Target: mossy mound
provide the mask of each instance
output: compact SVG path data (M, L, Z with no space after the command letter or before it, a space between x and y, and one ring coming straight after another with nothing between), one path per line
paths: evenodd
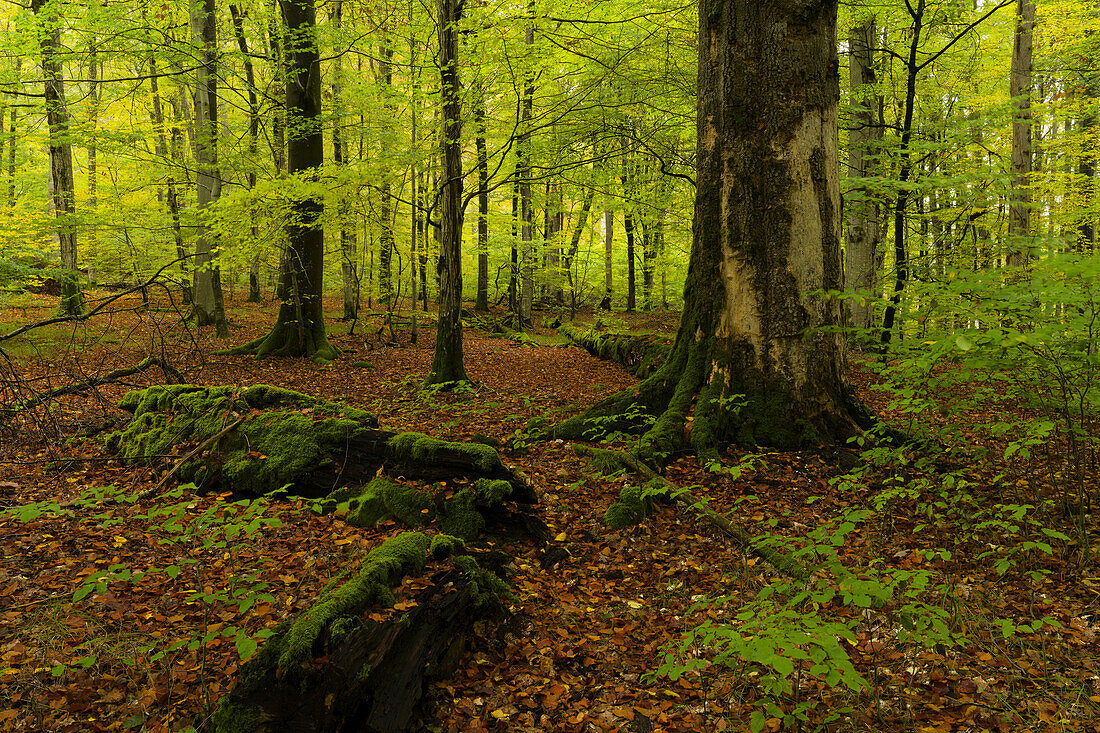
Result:
M247 419L220 439L217 446L217 461L202 457L181 466L177 474L184 481L220 483L235 491L258 495L284 487L305 474L333 464L333 459L356 433L377 426L375 418L364 410L267 385L255 385L249 388L167 385L129 392L119 404L135 416L126 429L107 435L107 445L126 459L148 462L168 454L175 445L185 442L201 443L209 440L250 410L263 411Z
M560 333L598 358L617 363L627 368L630 373L640 379L644 379L653 374L666 360L671 349L671 339L651 334L598 333L594 331L578 329L568 324L563 324L558 329Z
M430 520L434 511L434 499L428 491L421 491L392 482L382 477L377 477L364 487L359 495L349 501L347 519L348 523L358 527L370 527L385 519L394 519L411 528L416 528Z
M443 514L441 521L441 527L444 533L469 541L475 540L485 524L485 519L479 511L476 502L476 494L468 489L463 489L455 494L444 503Z

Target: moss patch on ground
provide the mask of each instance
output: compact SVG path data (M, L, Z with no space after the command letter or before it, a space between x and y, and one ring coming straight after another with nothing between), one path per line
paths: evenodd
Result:
M221 438L216 447L221 461L195 460L181 467L177 475L184 481L202 482L209 479L220 481L233 490L257 495L276 490L308 472L332 463L331 459L358 431L378 425L374 417L364 410L267 385L255 385L246 389L189 385L167 385L128 392L119 405L135 415L126 429L107 435L107 445L126 459L148 462L169 454L177 443L208 441L249 410L261 410ZM211 467L218 471L218 476L210 475Z

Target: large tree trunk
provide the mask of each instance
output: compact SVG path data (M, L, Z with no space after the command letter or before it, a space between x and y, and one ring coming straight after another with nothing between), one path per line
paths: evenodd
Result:
M1032 164L1031 88L1032 78L1032 39L1035 20L1035 7L1032 0L1018 0L1010 81L1010 93L1013 111L1012 134L1012 181L1008 227L1008 245L1007 264L1011 267L1020 267L1026 264L1029 258L1029 246L1026 239L1030 234L1032 197L1030 187L1030 179Z
M875 18L869 18L852 30L849 37L852 110L849 138L848 175L854 179L866 179L874 174L878 152L874 147L882 141L883 129L878 120L882 99L875 90L877 65L875 60L876 28ZM882 237L879 206L865 187L858 183L852 203L847 205L847 226L845 250L845 286L857 292L846 304L850 326L865 331L874 327L874 296L878 287L878 274L882 264L878 249Z
M843 441L859 432L866 421L846 382L843 338L832 328L841 325L840 303L818 293L841 287L837 110L839 91L836 40L836 1L776 4L745 0L727 0L720 4L701 3L695 222L680 328L668 361L657 373L634 388L615 395L548 432L564 437L591 436L592 417L627 416L636 405L658 418L636 449L642 459L663 461L683 445L687 414L695 405L689 443L702 458L716 458L718 445L731 441L791 448ZM602 425L621 429L614 419L602 419Z
M322 304L324 232L320 221L324 205L318 197L310 196L294 202L294 215L287 227L288 242L282 261L279 291L281 303L276 323L269 334L232 351L232 353L253 353L257 355L304 356L320 361L335 359L339 352L327 341ZM316 15L313 0L280 0L281 13L286 24L287 56L289 63L286 92L289 139L288 144L288 174L311 180L323 162L323 134L320 122L321 104L321 84L316 29Z
M196 200L200 218L203 210L218 200L221 190L221 177L217 167L218 103L216 88L217 70L217 42L214 0L191 0L191 29L195 44L200 50L202 62L196 68L194 103L195 134L194 139L194 154L196 173ZM195 224L195 263L193 305L198 326L214 325L218 337L228 336L220 277L209 226L200 221Z
M61 298L61 312L70 315L80 315L84 309L84 300L79 281L77 255L77 241L74 218L75 212L75 187L70 137L69 112L66 104L62 62L58 56L61 45L61 24L56 4L46 14L42 11L50 4L44 0L32 0L31 8L43 26L40 38L41 65L44 79L44 96L49 134L49 177L51 201L56 219L62 266L69 271L63 279Z
M440 195L441 240L438 267L440 282L439 312L435 350L431 371L425 384L451 384L468 380L463 363L461 307L462 289L461 256L463 210L461 86L457 62L457 26L463 16L459 0L438 0L439 36L439 55L442 103L441 150L444 164Z

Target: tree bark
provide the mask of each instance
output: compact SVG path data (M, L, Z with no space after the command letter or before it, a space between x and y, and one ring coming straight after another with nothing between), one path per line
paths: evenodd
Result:
M257 177L254 167L258 150L258 143L260 112L255 77L255 72L244 33L244 16L238 6L229 4L233 33L243 59L249 103L249 128L248 149L250 169L246 179L249 190L255 189ZM260 256L256 254L251 258L249 270L249 291L248 302L261 302L262 298L259 281ZM258 246L258 232L254 219L250 223L251 243L253 247Z
M217 41L215 7L214 0L191 0L190 17L192 35L202 61L196 69L194 100L195 135L193 144L196 173L196 201L199 215L220 197L221 185L217 151L218 126L217 69ZM200 220L195 226L196 235L193 304L196 321L199 326L214 325L218 337L228 337L219 269L213 249L212 234L209 227Z
M845 441L869 424L869 417L853 399L846 380L843 338L833 329L842 322L839 302L817 294L841 286L837 107L839 87L836 41L836 1L775 4L744 0L700 4L695 221L681 323L668 361L650 378L548 431L555 437L591 437L594 428L630 428L632 408L639 407L657 418L635 450L641 459L663 462L683 446L688 413L695 408L688 442L702 459L716 459L718 446L730 441L790 448Z
M476 132L475 145L477 153L478 188L478 270L475 309L479 311L488 311L488 283L489 275L488 252L489 229L488 225L489 203L489 176L486 132L484 90L479 82L474 100L474 116Z
M152 101L152 118L155 130L155 150L158 157L165 162L165 167L169 171L165 179L164 190L164 201L172 226L173 237L180 270L183 302L186 306L192 304L192 295L191 276L186 249L184 244L179 212L179 204L174 171L180 156L181 140L182 134L175 119L172 122L170 147L163 103L158 83L159 71L154 52L149 56L150 86Z
M425 380L428 385L454 384L468 380L463 363L463 342L461 312L462 285L461 252L463 225L463 201L461 89L457 56L459 24L462 18L461 0L438 0L439 44L442 107L441 150L443 161L443 178L440 191L441 242L437 269L440 280L439 312L435 349L431 371Z
M379 240L379 276L380 298L387 308L396 308L393 266L393 257L395 245L392 216L393 202L390 178L384 176L379 187L379 217L381 228ZM388 37L388 29L382 28L383 41L379 51L377 80L381 88L385 120L392 120L397 113L392 101L392 70L393 46ZM383 130L380 155L382 160L387 160L391 157L388 130Z
M41 26L39 42L44 83L44 96L49 134L49 177L51 201L56 219L62 266L69 271L63 279L60 308L66 315L80 315L84 310L84 300L79 280L75 223L75 187L70 136L70 118L66 102L62 62L58 56L61 45L61 21L56 5L48 0L32 0L31 8Z
M340 231L343 310L343 320L352 322L358 318L360 290L357 268L357 240L354 228L350 228L345 224L350 212L345 198L341 196L340 207ZM332 135L333 163L337 166L343 165L346 161L345 147L343 133L343 89L342 56L337 54L333 62L332 97L333 116ZM331 13L333 33L339 35L342 28L343 0L334 0Z
M859 181L875 174L877 148L883 137L883 128L877 119L883 102L875 87L877 79L877 64L875 56L877 33L875 18L871 17L852 29L849 36L850 64L850 89L853 110L850 119L848 176ZM852 201L847 204L847 224L845 248L845 287L856 292L846 302L847 317L852 328L866 331L874 327L874 300L878 287L878 278L882 263L879 247L882 238L879 205L865 186L857 182Z
M270 333L231 352L312 358L315 362L337 358L338 352L327 340L322 304L324 235L320 219L323 212L323 204L317 191L310 191L294 202L292 220L287 226L287 246L282 261L279 293L282 300L276 322ZM288 130L288 175L297 175L306 183L313 183L323 160L323 133L321 123L321 82L316 31L316 13L313 0L280 0L280 9L286 25L288 72L286 91Z
M9 122L11 142L9 146L7 162L8 190L8 208L14 208L16 204L16 173L17 151L17 138L16 133L18 118L18 106L13 104L10 114ZM19 80L23 57L17 56L15 60L14 77Z
M1032 167L1032 127L1031 104L1032 62L1032 41L1035 18L1035 8L1033 0L1017 0L1017 14L1015 26L1010 83L1010 93L1013 111L1012 134L1012 184L1008 228L1008 246L1007 263L1009 267L1021 267L1027 264L1029 257L1029 247L1027 240L1031 232L1031 217L1032 199L1030 187L1030 179Z
M519 137L517 141L517 176L519 180L520 196L522 251L520 264L521 276L519 303L519 327L522 328L532 323L534 280L533 208L531 186L531 127L533 110L534 78L533 72L528 72L523 95ZM530 0L528 7L530 17L525 33L525 44L530 52L534 44L534 0Z
M604 272L605 280L604 295L599 307L604 310L610 311L613 291L613 244L614 222L614 212L609 208L604 210Z

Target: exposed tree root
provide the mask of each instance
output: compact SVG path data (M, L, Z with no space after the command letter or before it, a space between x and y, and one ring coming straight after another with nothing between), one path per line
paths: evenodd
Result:
M340 351L327 340L323 321L315 322L312 327L300 326L298 322L280 318L269 333L241 346L216 352L223 355L255 355L258 359L268 356L307 357L318 363L331 361L339 357Z
M572 448L576 454L586 458L603 471L625 470L650 483L658 485L666 491L668 496L681 505L689 508L705 521L731 539L743 549L764 561L780 572L798 579L805 579L808 575L807 569L781 552L755 542L751 536L724 516L712 509L689 491L677 486L658 474L649 466L630 453L595 448L581 444L573 444Z

